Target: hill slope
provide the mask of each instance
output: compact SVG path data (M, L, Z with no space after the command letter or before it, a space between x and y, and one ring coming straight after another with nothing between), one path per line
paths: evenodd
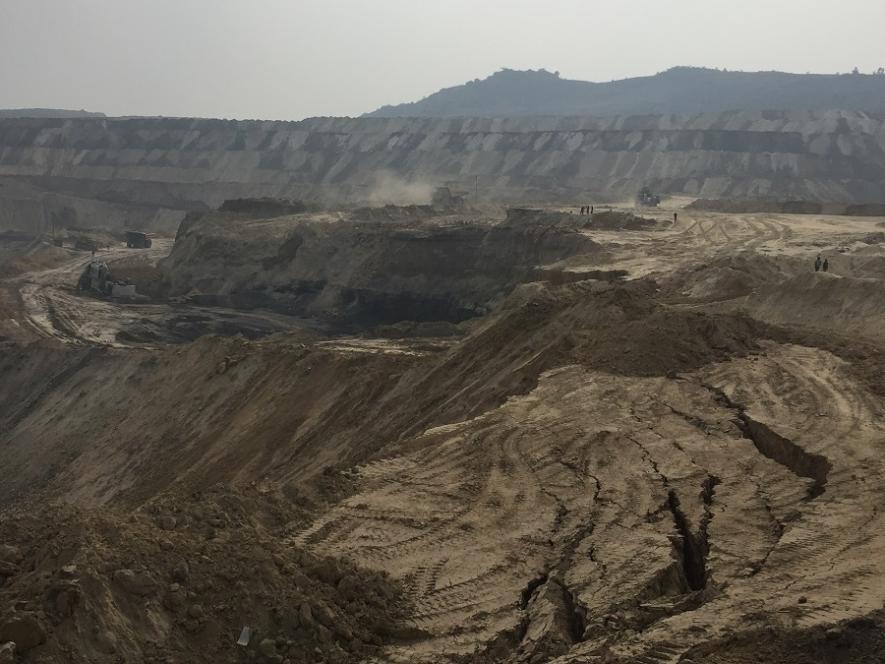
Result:
M95 117L106 117L105 113L82 110L48 109L43 108L22 108L18 109L0 109L0 118L72 118Z
M730 72L699 68L679 67L651 76L600 83L561 79L558 74L545 71L519 71L504 69L485 79L441 90L417 102L383 107L366 115L377 117L426 117L544 115L602 115L719 112L733 110L771 110L840 108L850 110L885 111L885 76L856 74L845 75L793 74L778 72Z

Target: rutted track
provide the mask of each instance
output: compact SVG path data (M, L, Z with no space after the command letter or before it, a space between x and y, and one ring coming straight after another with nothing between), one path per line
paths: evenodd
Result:
M169 343L189 341L204 333L214 332L224 334L243 333L253 336L264 336L275 332L315 328L313 322L264 311L238 311L217 307L162 303L140 304L115 301L76 292L75 285L80 274L92 257L74 253L70 260L60 267L30 274L18 279L24 320L31 331L39 337L53 338L69 344L82 344L121 348L130 347L152 348ZM138 250L138 255L148 261L156 261L168 254L171 240L158 239L151 250ZM130 258L136 253L130 249L112 248L96 256L113 267L114 262Z

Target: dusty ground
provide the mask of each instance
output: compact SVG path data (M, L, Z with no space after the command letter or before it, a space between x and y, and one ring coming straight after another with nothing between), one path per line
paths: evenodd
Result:
M885 359L884 220L813 216L718 214L665 209L652 213L661 223L645 230L581 231L606 251L537 267L557 279L518 286L492 313L447 339L294 338L283 334L259 342L208 338L172 349L164 338L126 348L116 335L130 317L167 319L172 304L131 305L80 298L66 288L83 257L7 279L6 326L13 319L28 339L9 336L0 365L0 455L14 474L0 482L0 498L8 505L0 536L19 552L0 588L2 624L24 617L39 623L45 643L20 649L20 661L115 661L115 656L180 661L550 662L743 664L884 661L885 481L882 367ZM84 566L91 581L78 611L57 606L55 585L34 575L41 570L64 580L65 555L34 557L54 541L21 524L31 502L73 504L84 523ZM275 561L260 573L260 591L281 583L284 609L303 595L313 613L328 605L338 630L274 614L249 587L249 553L216 546L216 518ZM175 562L150 542L172 537L203 578L161 590ZM206 564L228 566L239 555L237 599L224 602ZM252 620L275 637L273 650L235 647L239 626ZM120 598L121 568L148 575L152 590L134 600ZM204 628L185 606L219 604ZM314 561L336 561L347 570L330 581ZM581 275L626 270L626 281L583 280ZM367 621L381 595L393 608L378 622ZM110 527L119 528L139 552L115 546ZM277 576L288 565L301 575L292 587ZM812 271L818 252L831 260L827 274ZM185 605L167 606L177 592L185 593ZM211 307L212 316L244 316ZM348 588L365 578L361 593Z
M70 344L83 344L113 347L155 347L161 344L191 341L204 334L241 334L253 338L284 331L319 329L312 321L260 311L243 312L215 307L196 306L188 303L124 303L81 295L75 291L76 281L83 269L93 258L89 252L53 248L53 256L43 260L52 267L27 270L12 280L25 314L16 323L25 326L39 337L53 337ZM120 266L131 266L134 261L151 266L169 253L173 240L166 238L156 238L150 250L131 250L122 245L99 251L94 258L107 262L113 272ZM38 254L47 254L51 248L41 248ZM120 267L119 272L128 273L132 268Z

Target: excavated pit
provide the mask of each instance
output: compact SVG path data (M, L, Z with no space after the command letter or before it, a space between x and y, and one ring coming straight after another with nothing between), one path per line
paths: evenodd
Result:
M289 311L325 318L327 326L252 339L204 335L190 343L97 349L92 315L125 316L141 308L72 295L63 282L86 256L78 253L0 282L0 302L26 343L10 338L0 352L0 600L0 628L36 623L47 640L18 656L23 664L84 652L88 661L266 661L517 662L674 662L689 651L695 662L717 662L719 655L766 664L797 663L817 651L839 664L839 651L875 660L878 640L849 625L881 608L881 425L880 401L854 369L806 334L804 343L716 300L713 288L673 296L666 284L716 277L722 241L732 256L726 267L755 275L728 292L746 295L783 276L814 280L793 269L799 259L733 251L731 241L797 243L789 252L803 252L820 239L821 220L810 235L765 220L691 218L657 227L575 230L576 214L518 212L508 221L478 220L474 228L424 209L374 221L302 213L267 220L204 215L183 227L156 296L178 298L156 317L184 330L234 332L244 312L220 305L250 306L256 329L268 330ZM836 233L868 237L876 225L841 219ZM250 650L231 649L245 623L261 631ZM854 348L871 372L881 356ZM355 338L326 334L331 328L364 332ZM51 503L76 505L83 515L47 507ZM198 319L196 301L219 307ZM3 293L22 294L26 315ZM665 273L659 282L641 276L653 268ZM877 249L865 244L856 265Z
M171 255L161 263L168 295L211 306L258 307L293 316L315 318L341 331L356 331L407 321L422 323L440 321L456 323L488 313L515 285L539 278L538 268L577 255L602 257L604 253L596 242L580 232L576 224L556 226L506 221L465 224L457 217L436 214L428 219L387 222L360 219L358 211L346 220L326 220L313 215L299 215L270 219L248 219L219 212L193 221L180 231ZM582 278L610 278L603 270Z

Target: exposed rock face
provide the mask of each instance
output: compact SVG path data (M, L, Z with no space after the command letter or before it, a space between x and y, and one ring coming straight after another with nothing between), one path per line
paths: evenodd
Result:
M424 185L448 185L457 191L477 191L480 201L518 201L548 199L583 202L593 193L614 197L631 196L644 184L662 193L681 193L706 198L777 198L781 200L880 202L885 199L885 117L857 112L766 112L756 111L683 116L588 117L484 119L317 118L294 123L184 119L9 119L0 121L0 224L6 228L28 229L68 222L73 213L77 224L135 225L172 230L186 211L217 207L224 199L258 197L291 198L334 203L368 201L383 184L379 172Z
M263 307L350 325L373 325L403 321L457 321L486 312L496 299L510 290L514 284L531 278L538 267L577 254L600 254L602 249L577 228L579 215L559 215L565 220L573 220L570 229L559 219L524 211L517 220L498 224L460 224L446 217L418 224L351 220L336 222L303 216L263 220L234 219L222 213L205 217L182 228L170 257L162 263L173 295L188 295L208 303L220 303L243 307Z

